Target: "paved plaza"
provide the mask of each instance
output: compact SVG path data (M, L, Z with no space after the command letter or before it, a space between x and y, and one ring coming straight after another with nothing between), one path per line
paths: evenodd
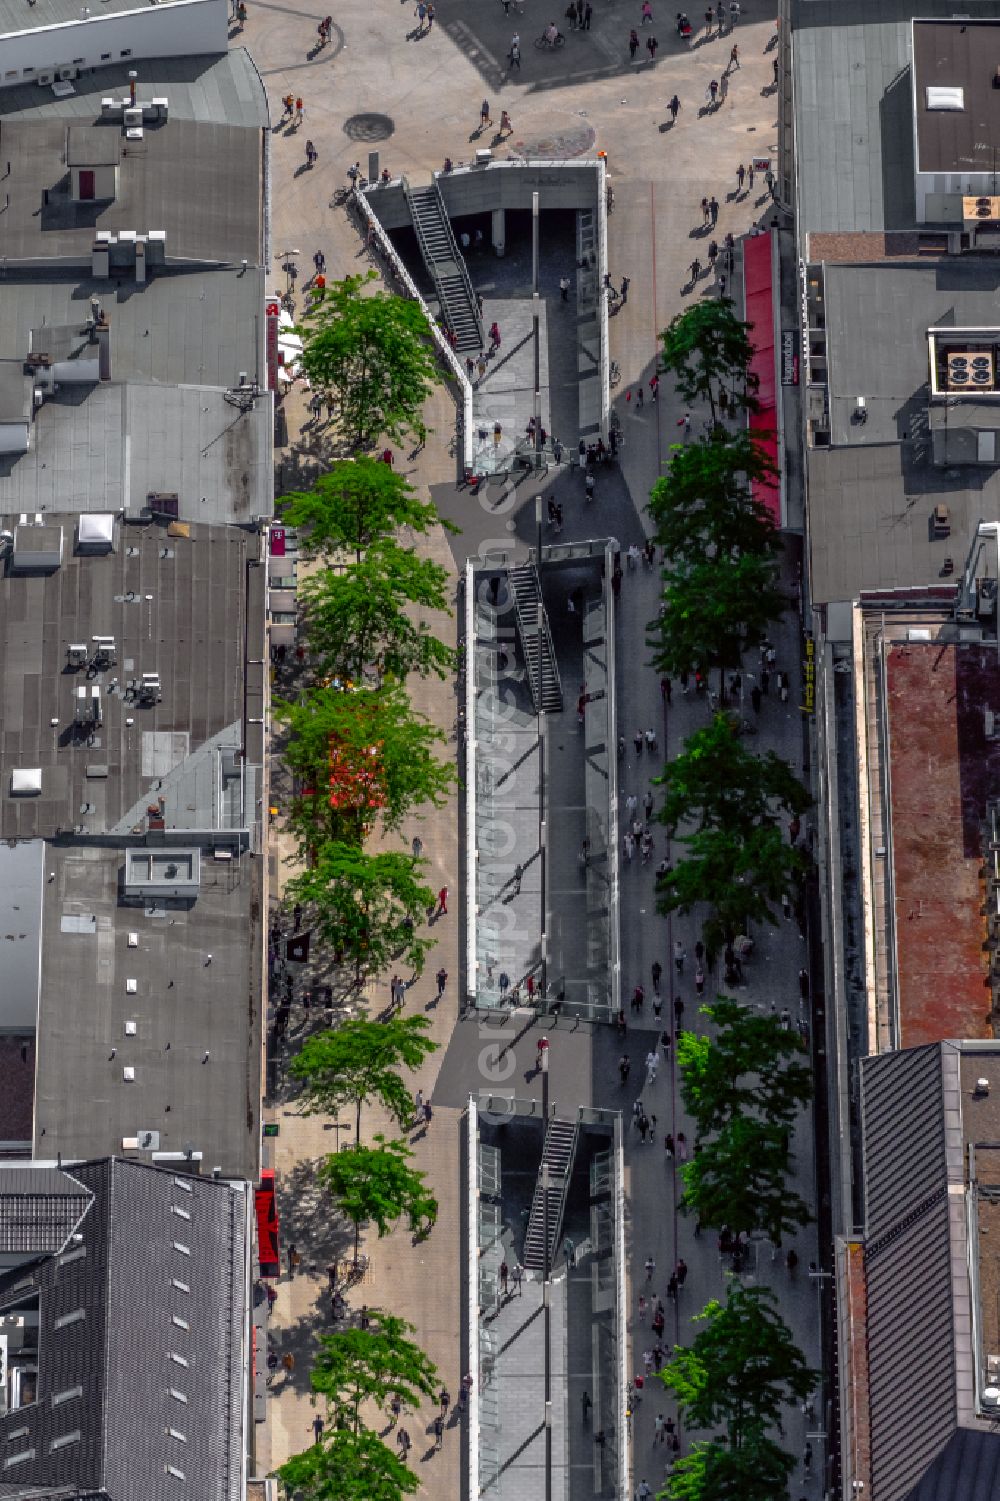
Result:
M294 249L304 277L320 248L334 277L368 264L348 214L329 204L350 163L377 149L381 164L422 184L446 158L468 159L478 144L493 144L497 155L570 156L606 151L616 201L609 222L609 264L613 279L631 278L628 301L610 322L611 354L623 371L614 399L627 438L620 468L600 476L595 503L584 513L581 477L567 464L520 485L513 509L489 486L474 495L455 486L454 402L442 391L429 404L427 447L415 455L397 453L397 465L462 532L429 538L427 548L453 574L486 543L522 552L534 539L537 489L565 504L563 540L614 535L625 546L642 537L644 499L667 459L683 410L665 384L640 413L625 394L653 373L659 332L691 296L712 294L706 278L688 295L688 263L704 249L700 200L714 194L722 205L716 238L771 220L766 192L736 194L736 165L774 150L773 13L750 0L735 34L741 61L719 109L706 110L707 84L722 75L734 37L679 43L670 9L654 5L658 51L650 62L638 2L597 0L590 32L571 32L556 54L532 46L551 13L494 0L440 0L432 30L419 33L411 0L346 1L334 18L333 45L310 57L323 5L251 0L243 41L261 68L278 121L282 94L300 93L306 106L302 129L274 126L271 204L275 250ZM511 1081L521 1095L536 1092L532 1069L541 1026L459 1015L461 799L420 825L432 886L450 885L453 910L434 929L436 946L406 1005L429 1016L440 1048L412 1084L434 1092L434 1125L413 1144L440 1202L440 1220L426 1243L414 1247L404 1232L368 1241L372 1271L350 1301L390 1307L408 1317L454 1395L461 1378L462 1106L483 1084L483 1059L496 1029L516 1061ZM677 1213L674 1166L663 1154L662 1134L686 1129L670 1066L643 1090L643 1060L655 1036L649 1015L626 1039L633 1066L629 1087L620 1088L616 1063L621 1047L612 1029L563 1019L551 1034L553 1097L630 1111L638 1092L658 1122L653 1145L626 1136L627 1244L633 1277L631 1370L639 1371L650 1337L635 1313L643 1262L652 1255L660 1294L679 1255L691 1269L678 1304L668 1305L667 1344L685 1337L688 1317L724 1287L716 1244ZM309 1163L336 1144L336 1122L300 1115L295 1102L277 1097L270 1115L281 1125L275 1153L285 1244L295 1239L304 1259L298 1276L279 1283L271 1333L276 1350L295 1353L295 1370L276 1377L259 1443L258 1470L263 1473L309 1442L313 1415L308 1388L309 1350L330 1319L324 1268L344 1243L342 1233L308 1193ZM632 753L632 731L652 724L669 753L709 715L706 703L675 693L666 711L645 648L645 626L657 608L656 574L627 573L618 608L617 693L629 754L620 770L622 795L643 794L655 764ZM690 952L698 935L693 921L668 922L654 913L653 868L665 851L661 832L653 862L623 870L621 884L625 994L641 979L650 991L650 965L658 958L675 984L663 1001L684 1000L684 1024L699 1027L691 975L674 978L668 958L678 935ZM761 935L741 998L764 1008L795 1008L805 947L794 921ZM774 1286L810 1362L818 1365L818 1289L805 1270L816 1254L811 1234L796 1241L799 1263L794 1275L765 1248L751 1274ZM462 1495L462 1423L451 1422L440 1453L422 1440L430 1410L409 1422L423 1495ZM574 338L548 302L547 401L560 422L572 422L575 394L562 388ZM634 1424L633 1477L661 1484L668 1455L653 1440L653 1414L674 1408L648 1385ZM756 745L777 750L802 771L802 718L794 698L787 706L765 697ZM315 460L303 394L294 390L284 403L288 443L278 456L279 489ZM430 683L420 705L454 738L457 701L452 684ZM799 629L794 610L775 634L779 665L797 682ZM812 1197L812 1136L806 1121L795 1137L800 1193ZM515 129L503 143L477 129L484 95L496 120L506 107ZM804 1452L808 1418L797 1413L785 1425L791 1452ZM792 1479L792 1495L820 1493L816 1468ZM514 28L521 33L522 66L509 76L505 60ZM288 851L279 838L272 859L273 892L281 886ZM451 977L444 998L434 1006L432 974L442 963ZM786 560L786 586L794 598L797 558L793 539ZM628 32L640 30L642 61L628 62ZM314 141L319 163L303 171L305 138ZM666 103L676 91L683 109L671 128ZM384 1124L372 1109L363 1122L366 1136ZM568 1402L566 1423L580 1421Z

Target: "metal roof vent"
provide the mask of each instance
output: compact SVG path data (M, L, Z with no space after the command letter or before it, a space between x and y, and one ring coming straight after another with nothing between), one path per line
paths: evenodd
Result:
M12 770L10 791L12 796L36 796L41 794L42 788L42 773L41 768L16 768Z
M990 1080L984 1076L977 1079L974 1090L974 1098L985 1098L989 1096L990 1088Z
M964 111L964 88L959 86L949 86L931 85L926 88L925 93L926 109L936 111Z

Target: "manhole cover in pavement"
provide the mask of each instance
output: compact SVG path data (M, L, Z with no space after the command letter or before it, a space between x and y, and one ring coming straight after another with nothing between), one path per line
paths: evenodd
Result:
M530 159L565 159L583 155L593 147L595 140L595 129L577 119L566 118L547 127L543 121L540 128L536 125L521 136L516 136L510 140L510 147L519 156Z
M386 140L394 133L395 125L391 117L375 113L366 113L350 117L344 124L344 131L352 140L371 142Z

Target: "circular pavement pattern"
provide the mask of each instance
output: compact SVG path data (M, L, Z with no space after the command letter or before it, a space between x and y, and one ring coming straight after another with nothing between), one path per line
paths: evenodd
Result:
M540 122L532 119L530 130L522 137L515 134L508 142L509 149L518 156L530 159L567 159L583 155L593 147L595 140L595 129L580 118L564 115L555 117L550 121L543 118Z
M389 139L394 134L395 124L393 118L377 113L365 113L349 117L345 122L343 128L345 134L354 141L375 142Z

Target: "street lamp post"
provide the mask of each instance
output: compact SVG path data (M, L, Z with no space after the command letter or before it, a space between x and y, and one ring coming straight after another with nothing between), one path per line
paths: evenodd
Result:
M543 1156L542 1167L543 1216L544 1250L543 1254L544 1376L545 1476L545 1501L552 1501L552 1414L551 1391L551 1260L549 1234L549 1189L550 1185L549 1166ZM549 1111L549 1046L547 1037L542 1037L539 1046L542 1079L543 1154L544 1153Z

